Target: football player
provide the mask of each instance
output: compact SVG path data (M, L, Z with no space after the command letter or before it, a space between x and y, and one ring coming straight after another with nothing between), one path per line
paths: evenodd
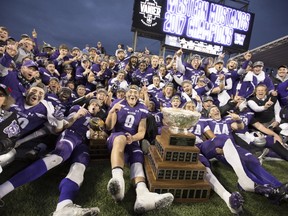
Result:
M160 194L149 192L149 191L145 182L145 176L143 168L144 157L140 146L139 141L143 139L146 131L146 120L148 111L145 105L139 102L139 88L135 85L131 85L126 93L126 98L121 100L117 100L112 103L106 122L106 126L108 130L113 130L107 141L108 143L108 147L111 151L111 159L112 177L107 186L108 191L112 196L115 201L119 201L123 200L125 192L125 184L123 176L123 171L125 160L130 166L130 175L132 181L136 187L137 198L134 207L134 211L137 213L143 213L150 210L162 208L169 206L172 202L174 198L171 193Z

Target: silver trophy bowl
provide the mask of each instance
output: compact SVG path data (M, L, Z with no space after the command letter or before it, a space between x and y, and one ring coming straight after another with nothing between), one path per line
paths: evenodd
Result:
M168 126L170 130L176 133L181 132L187 133L189 129L197 124L201 115L199 112L181 109L169 108L163 108L162 111L163 115L163 119L164 125Z

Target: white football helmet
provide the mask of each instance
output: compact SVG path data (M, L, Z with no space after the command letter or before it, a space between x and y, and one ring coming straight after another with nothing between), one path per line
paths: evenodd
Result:
M253 144L259 147L264 147L266 144L266 139L264 134L258 131L255 131L251 133L253 135L254 139L253 143L255 143Z

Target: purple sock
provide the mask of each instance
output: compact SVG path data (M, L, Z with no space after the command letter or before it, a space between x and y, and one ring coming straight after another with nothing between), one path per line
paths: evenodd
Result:
M59 186L60 194L59 198L59 202L69 199L73 201L76 195L79 190L80 187L76 183L71 180L67 178L64 178L61 182Z
M40 159L29 166L23 170L19 172L15 175L9 180L16 189L18 187L32 181L38 178L47 172L47 168L43 160L41 159Z

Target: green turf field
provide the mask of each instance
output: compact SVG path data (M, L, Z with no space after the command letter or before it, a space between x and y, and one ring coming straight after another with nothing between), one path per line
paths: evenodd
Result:
M37 180L19 188L4 197L5 206L0 209L0 216L38 216L51 215L56 206L59 193L58 190L58 185L63 177L65 177L69 169L68 163L63 165L52 170ZM126 194L122 203L116 204L112 199L107 192L106 187L111 175L109 162L92 163L87 169L84 182L74 203L87 207L98 206L101 211L101 215L106 216L122 216L135 215L133 209L135 198L135 191L129 181L129 170L125 168L126 190ZM154 211L144 214L148 216L162 215L165 216L187 216L191 215L196 216L222 216L231 215L225 203L220 199L218 195L212 191L210 201L202 203L175 203L167 209L159 211ZM245 200L244 209L245 211L244 216L280 216L288 215L288 203L284 203L280 206L271 204L266 198L252 193L245 192L241 192ZM227 189L231 191L237 190L236 185L236 177L231 168L225 166L218 162L213 162L213 171ZM281 161L268 161L264 163L264 167L276 176L283 182L288 182L288 163ZM4 172L0 174L0 182L2 183L18 169L22 166L25 166L25 163L17 161L8 167L4 167Z

